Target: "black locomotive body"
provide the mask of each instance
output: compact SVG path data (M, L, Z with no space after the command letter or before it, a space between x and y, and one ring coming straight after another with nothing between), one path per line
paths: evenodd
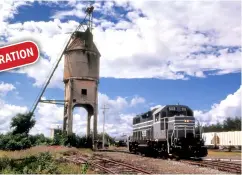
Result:
M127 143L127 135L123 135L115 139L115 143L116 147L127 147L128 146Z
M204 145L204 142L201 137L201 133L196 134L195 125L195 119L192 110L188 106L180 105L167 105L167 106L154 109L143 114L137 116L133 118L133 136L129 138L129 151L136 153L140 152L146 155L153 156L165 157L166 158L170 156L182 158L199 157L207 157L207 149Z

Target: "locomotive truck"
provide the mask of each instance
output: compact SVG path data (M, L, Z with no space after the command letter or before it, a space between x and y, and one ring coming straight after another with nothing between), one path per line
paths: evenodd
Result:
M195 157L199 158L208 156L207 149L204 145L204 141L201 136L202 133L196 132L195 123L195 118L192 110L188 106L182 105L167 105L164 107L159 107L139 115L135 116L133 119L133 133L131 137L129 137L129 151L133 153L141 153L147 156L161 157L166 158L170 157L181 158L188 158Z

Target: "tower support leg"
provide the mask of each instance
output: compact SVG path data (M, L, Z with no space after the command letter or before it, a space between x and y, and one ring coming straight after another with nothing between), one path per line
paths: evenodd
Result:
M67 110L68 105L66 103L64 107L64 112L63 125L63 132L66 132L67 126L67 120L68 116L67 113L68 115Z
M97 150L97 105L95 104L94 108L93 123L93 136L94 150Z
M88 113L87 120L87 137L90 137L90 127L91 125L90 126L91 122L90 124L91 119L91 115L92 114Z
M67 117L68 123L67 134L70 135L72 134L72 130L73 118L73 110L72 112L73 108L72 106L73 96L73 80L72 79L70 80L69 81L70 95L70 99L68 103L68 110L67 108L68 112L67 110L68 115L68 119Z

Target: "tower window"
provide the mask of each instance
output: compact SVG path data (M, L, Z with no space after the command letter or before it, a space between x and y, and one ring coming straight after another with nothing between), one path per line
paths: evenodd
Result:
M87 95L87 89L82 89L81 92L82 95Z

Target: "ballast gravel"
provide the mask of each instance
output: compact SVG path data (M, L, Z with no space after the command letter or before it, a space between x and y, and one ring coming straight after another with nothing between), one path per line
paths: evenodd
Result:
M156 158L144 157L140 155L116 152L98 152L94 154L100 154L106 157L108 157L115 160L124 162L136 166L134 167L139 167L152 173L159 174L229 174L231 173L220 171L218 170L205 167L200 167L195 165L191 165L186 163L180 162L173 160L165 160Z

